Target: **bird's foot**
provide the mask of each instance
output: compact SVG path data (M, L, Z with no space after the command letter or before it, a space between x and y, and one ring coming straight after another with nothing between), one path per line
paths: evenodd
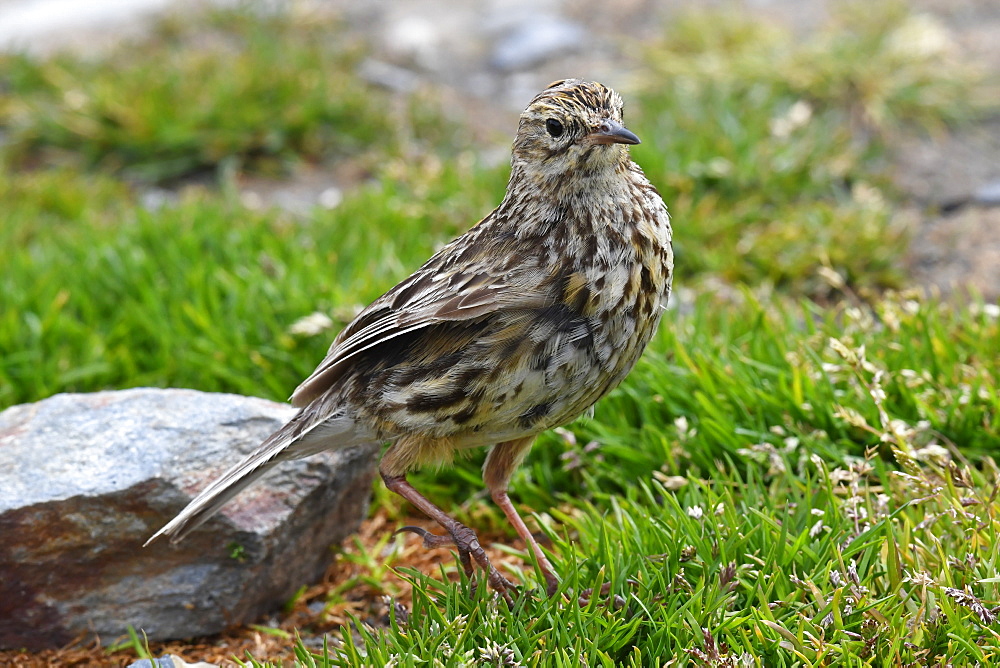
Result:
M457 522L447 527L448 535L436 535L418 526L404 526L393 533L410 532L422 537L425 549L447 546L455 546L465 574L472 581L474 590L475 586L473 560L487 575L487 584L504 598L508 604L514 603L511 594L517 591L517 587L500 573L491 563L485 551L480 544L475 531Z
M579 593L578 604L582 607L586 607L590 602L594 595L594 588L588 588ZM616 610L625 606L626 602L622 596L616 594L608 599L608 603ZM612 582L605 582L597 593L601 597L608 597L611 590Z

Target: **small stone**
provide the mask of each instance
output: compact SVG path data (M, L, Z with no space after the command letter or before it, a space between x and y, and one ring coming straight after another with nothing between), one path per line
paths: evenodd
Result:
M369 58L360 63L358 73L360 77L371 83L399 93L412 93L420 86L420 76L408 69L382 61Z
M495 69L506 72L526 69L544 62L556 56L577 50L586 38L586 31L579 25L554 16L539 15L522 21L496 43L490 62Z
M1000 206L1000 180L996 180L985 184L981 186L974 191L972 199L974 203L984 206Z
M323 208L327 210L333 210L343 202L343 192L338 188L330 186L324 189L319 195L316 202Z

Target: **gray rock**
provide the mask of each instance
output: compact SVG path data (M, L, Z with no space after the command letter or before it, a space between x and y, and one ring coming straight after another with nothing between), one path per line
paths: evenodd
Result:
M302 585L319 579L331 558L330 546L354 531L367 510L375 458L372 451L358 449L322 454L281 466L233 500L219 514L178 546L162 541L143 549L143 542L174 515L202 488L296 412L292 407L259 399L182 390L135 389L126 391L56 396L38 403L15 406L0 414L0 647L37 649L62 646L82 632L96 633L107 643L124 634L129 624L145 632L150 639L181 638L209 634L252 619L284 602Z
M1000 206L1000 180L996 180L982 185L973 193L973 202L980 205L987 206Z
M1000 178L1000 119L991 119L930 137L903 136L894 144L891 175L898 188L923 205L933 208L952 208L972 202L983 203L990 195L988 184L995 184Z
M420 86L421 82L419 75L405 68L373 58L367 58L360 65L358 69L358 75L363 79L376 85L384 87L394 92L408 94L414 92Z
M933 217L914 230L912 243L907 255L907 263L917 285L933 286L942 295L958 295L962 299L968 299L970 289L979 294L985 302L990 303L1000 299L1000 207L965 206L952 213Z
M554 16L536 15L519 23L495 44L491 59L491 65L498 70L506 72L525 69L539 64L556 56L579 49L586 38L586 31L579 25Z

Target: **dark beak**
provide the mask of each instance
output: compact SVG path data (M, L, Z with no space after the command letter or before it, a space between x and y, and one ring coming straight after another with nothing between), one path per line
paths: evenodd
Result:
M641 143L639 137L627 129L622 124L610 119L603 121L599 128L590 133L587 137L595 144L626 144L633 145Z

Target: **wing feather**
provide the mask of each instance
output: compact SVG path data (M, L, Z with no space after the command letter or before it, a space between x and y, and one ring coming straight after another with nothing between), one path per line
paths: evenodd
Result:
M453 268L456 251L476 242L478 228L445 247L416 272L368 306L335 339L326 357L315 370L292 394L291 404L304 407L328 390L358 356L394 339L440 323L477 319L501 312L545 307L553 300L551 287L546 280L550 271L540 266L538 255L521 255L525 260L504 273L497 273L495 260L488 262L488 254L517 252L511 248L483 248L471 262L467 252L463 253L464 268L459 272Z

